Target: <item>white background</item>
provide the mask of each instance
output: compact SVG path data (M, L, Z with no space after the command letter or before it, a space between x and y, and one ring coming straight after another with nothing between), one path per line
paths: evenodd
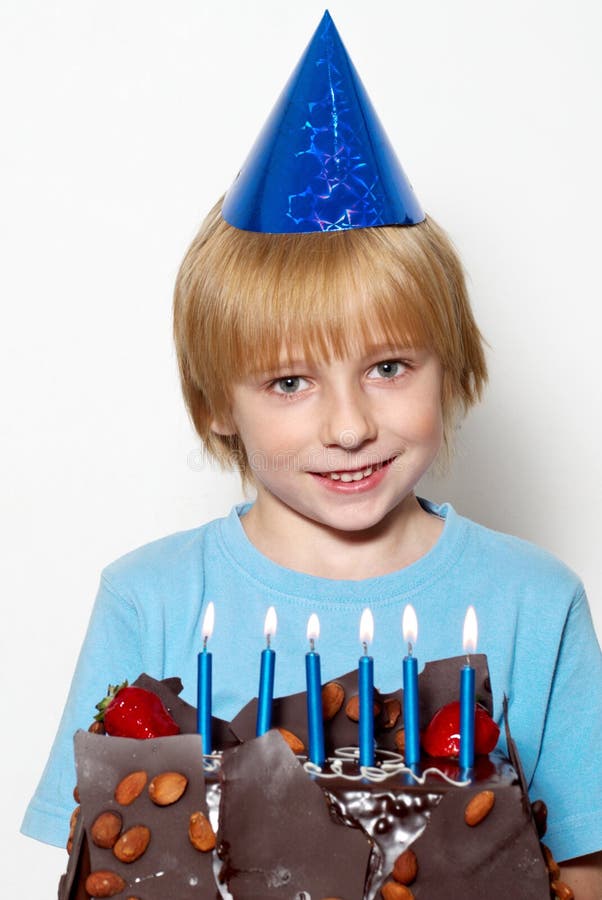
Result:
M170 331L171 297L177 267L204 214L231 181L325 9L322 2L225 2L137 0L0 0L0 80L2 85L1 202L2 530L2 725L6 752L1 844L6 862L1 890L12 899L53 896L67 856L16 834L25 805L41 773L67 691L102 566L136 545L227 512L241 494L236 478L199 465L198 445L180 398ZM483 404L464 425L453 474L421 488L432 499L451 499L460 511L496 528L517 533L552 550L582 575L589 592L598 632L602 633L599 512L601 499L599 353L601 175L600 171L601 15L598 0L362 2L333 0L330 10L423 206L449 230L466 264L477 318L490 345L491 384Z

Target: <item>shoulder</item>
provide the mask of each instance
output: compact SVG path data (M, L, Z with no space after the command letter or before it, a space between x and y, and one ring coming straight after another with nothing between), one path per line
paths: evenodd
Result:
M551 597L562 598L565 603L580 598L584 592L582 581L572 569L552 553L532 542L478 523L456 513L450 505L439 507L443 515L452 519L465 536L463 562L509 589L513 586L520 586L520 594L547 591Z
M562 587L577 590L581 587L581 581L578 575L567 565L551 552L528 540L474 523L471 523L477 541L481 546L489 548L489 553L497 558L499 564L505 567L511 567L523 576L531 575L552 580L559 583Z
M150 590L154 592L168 590L172 594L178 590L193 576L196 581L203 568L203 561L208 546L215 542L222 519L216 519L198 527L173 533L140 546L126 553L109 564L102 570L101 581L104 587L123 596L142 591L146 592Z

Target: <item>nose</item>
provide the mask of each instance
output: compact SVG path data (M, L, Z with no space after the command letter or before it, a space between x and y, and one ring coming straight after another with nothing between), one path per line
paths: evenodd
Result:
M373 416L368 399L359 387L348 387L332 388L325 392L322 408L320 412L321 418L319 436L324 447L340 447L346 450L353 450L359 448L367 441L373 440L377 433L376 422Z

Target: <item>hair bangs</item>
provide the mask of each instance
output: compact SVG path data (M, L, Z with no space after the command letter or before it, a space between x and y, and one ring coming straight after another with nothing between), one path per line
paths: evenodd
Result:
M208 294L215 299L205 311L206 358L212 360L213 377L223 385L259 372L270 372L301 357L311 363L349 356L374 344L390 344L392 348L432 345L437 332L425 311L423 290L407 268L403 266L393 248L389 247L391 260L383 259L382 239L372 240L378 231L293 235L243 234L232 229L229 260L223 267L223 276ZM219 356L208 351L219 346ZM378 253L371 244L380 244Z

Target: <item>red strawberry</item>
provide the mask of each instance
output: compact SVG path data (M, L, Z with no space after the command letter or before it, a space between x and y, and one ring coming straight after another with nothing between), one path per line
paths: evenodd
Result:
M441 757L455 757L459 756L460 733L460 703L456 701L444 706L437 711L422 734L422 745L428 755ZM488 754L493 750L497 743L500 731L498 726L481 705L476 704L475 711L475 754Z
M180 733L180 729L158 696L148 690L134 686L129 686L127 681L120 685L109 685L107 696L95 707L100 711L94 719L104 722L106 733L115 736L144 739L175 735Z

